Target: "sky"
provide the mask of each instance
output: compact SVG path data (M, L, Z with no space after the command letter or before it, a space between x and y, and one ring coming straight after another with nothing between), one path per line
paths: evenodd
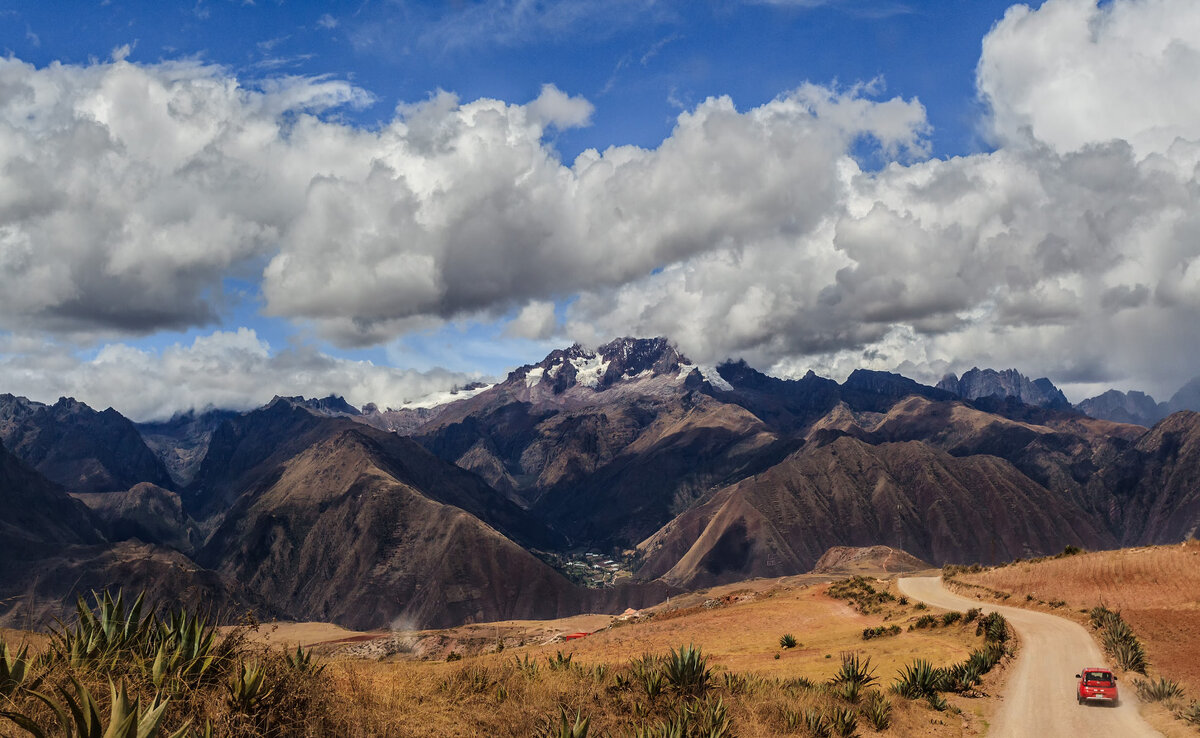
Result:
M493 378L571 342L594 346L621 335L666 336L697 363L740 358L779 377L815 372L840 379L859 367L901 372L925 382L981 365L1050 377L1075 402L1109 388L1145 390L1163 400L1200 370L1200 3L1190 0L1053 0L1021 6L987 0L445 0L102 2L0 2L0 390L49 402L64 394L144 420L209 406L249 408L278 395L343 395L353 403L395 407L464 382Z

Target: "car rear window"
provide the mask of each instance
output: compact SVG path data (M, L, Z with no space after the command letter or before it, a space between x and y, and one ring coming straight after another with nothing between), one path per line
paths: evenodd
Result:
M1085 680L1091 682L1098 682L1108 684L1112 682L1112 678L1111 674L1100 672L1087 672L1085 675Z

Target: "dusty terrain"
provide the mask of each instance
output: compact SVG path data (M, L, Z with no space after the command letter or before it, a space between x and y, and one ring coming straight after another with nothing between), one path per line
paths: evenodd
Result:
M1180 682L1193 699L1200 697L1200 541L1193 540L1179 545L1136 548L1090 553L1032 563L1019 563L974 574L958 575L957 580L1009 594L1006 604L1037 608L1071 617L1081 622L1087 621L1084 610L1100 604L1119 611L1145 645L1154 672ZM1048 603L1066 603L1052 609Z
M1023 738L1030 736L1104 735L1137 738L1161 735L1138 715L1136 695L1126 680L1122 687L1120 704L1114 708L1076 704L1074 674L1082 667L1105 663L1101 651L1086 629L1066 619L1012 607L993 605L986 609L999 611L1017 632L1021 642L1021 649L1004 693L1004 699L992 717L988 735L997 738ZM946 609L964 609L976 605L976 601L947 591L936 576L900 579L899 588L911 597Z

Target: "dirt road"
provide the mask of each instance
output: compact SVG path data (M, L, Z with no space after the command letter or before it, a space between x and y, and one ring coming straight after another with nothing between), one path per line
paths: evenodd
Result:
M1119 682L1120 704L1117 708L1094 705L1077 705L1075 697L1076 680L1074 676L1082 667L1107 665L1107 661L1087 631L1079 624L1051 615L1010 607L990 605L956 595L943 588L940 577L911 577L898 580L899 590L909 597L940 608L960 610L976 607L1000 612L1018 633L1022 646L1000 706L990 721L989 738L1030 738L1044 736L1118 736L1133 738L1161 735L1139 717L1133 686L1127 681Z

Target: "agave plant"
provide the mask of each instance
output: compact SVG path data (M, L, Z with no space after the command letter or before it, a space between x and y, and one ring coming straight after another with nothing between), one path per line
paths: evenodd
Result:
M830 717L830 728L832 733L843 738L848 738L854 735L857 729L857 714L853 709L840 707L835 707L831 710Z
M805 710L803 717L803 721L806 729L814 738L829 738L832 734L832 727L826 714L820 711L813 709Z
M53 710L66 738L155 738L169 700L155 700L143 710L140 699L130 700L124 685L118 687L110 682L111 701L107 723L102 717L95 700L85 686L72 677L73 695L64 689L59 689L66 704L39 692L31 693ZM17 713L1 713L35 738L46 738L49 734L30 717ZM168 738L182 738L189 732L186 725Z
M1140 698L1147 702L1157 702L1185 697L1184 691L1177 682L1161 677L1156 680L1148 680L1134 679L1133 683Z
M798 642L794 635L790 633L782 635L779 641L780 647L784 649L789 649L797 647Z
M266 670L264 666L255 661L243 662L241 668L226 685L227 693L227 704L232 710L247 715L255 715L262 703L273 693L273 688L269 687L266 680Z
M286 661L290 667L300 672L318 675L324 671L325 665L319 665L312 660L313 653L312 649L306 652L297 644L296 652L285 654Z
M540 732L536 734L538 738L586 738L589 729L590 719L582 717L581 713L577 710L573 723L569 718L565 707L560 706L559 720L548 719Z
M154 652L151 646L155 639L155 624L153 614L142 617L144 593L140 594L128 608L120 590L114 599L107 589L103 594L92 593L97 606L94 613L81 595L77 601L77 618L73 627L60 623L51 631L51 648L53 653L75 667L90 665L113 666L123 654L147 655Z
M708 657L703 655L700 649L692 644L670 652L664 664L663 671L667 681L675 690L682 694L697 695L702 694L706 691L712 670L707 667Z
M1149 664L1144 649L1138 641L1135 639L1131 641L1117 642L1111 650L1113 657L1119 666L1126 670L1144 674Z
M893 690L899 695L908 699L919 699L935 695L944 685L945 675L942 670L934 667L929 661L922 659L916 659L901 671L893 685Z
M569 669L572 662L573 654L565 654L561 651L557 651L555 657L547 657L549 668L553 671L563 671Z
M0 640L0 697L10 698L23 688L29 670L28 651L27 645L16 652L12 652L6 642Z
M874 729L881 732L890 727L891 723L892 704L883 694L877 691L872 691L869 695L864 706L863 713Z
M840 668L829 681L830 686L852 684L859 689L868 687L875 683L877 679L871 666L870 656L863 662L857 653L843 653Z

